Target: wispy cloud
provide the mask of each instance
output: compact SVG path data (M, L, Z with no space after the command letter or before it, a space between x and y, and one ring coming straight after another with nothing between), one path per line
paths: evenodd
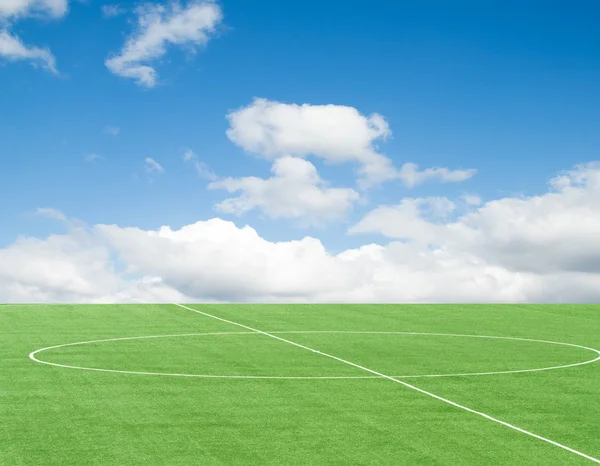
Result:
M426 168L426 169L420 171L418 165L411 163L405 163L397 173L397 178L401 180L407 187L411 188L427 181L434 180L441 182L462 182L472 177L477 173L477 169L459 169L453 170L443 167Z
M93 163L97 161L98 160L103 159L103 157L96 153L89 153L84 156L84 160L88 163Z
M34 214L35 216L42 217L49 219L54 220L65 222L68 220L64 213L59 210L52 208L37 208Z
M56 62L55 58L49 49L26 45L16 36L11 34L7 31L0 30L0 58L10 61L28 61L35 66L40 66L57 75Z
M28 61L35 67L39 66L57 75L56 61L54 56L48 48L29 45L24 44L20 38L9 31L12 24L20 19L29 17L57 19L66 15L68 10L68 0L0 0L0 57L8 61Z
M193 164L200 178L206 179L212 181L217 180L217 176L210 168L207 164L199 160L196 154L191 150L189 149L184 152L183 157L184 161L188 162Z
M145 161L144 168L147 173L152 175L165 173L164 172L164 168L155 160L152 158L148 157L144 159L144 163Z
M109 4L107 5L103 5L101 8L103 17L106 18L111 18L122 15L126 13L127 13L127 9L117 4Z
M113 136L117 136L120 132L120 128L116 126L111 125L107 125L103 130L105 134L108 134Z
M154 87L157 82L157 73L154 67L149 64L167 53L167 47L172 45L181 46L185 45L193 50L207 43L210 37L222 19L222 13L220 8L213 0L191 2L184 8L178 3L172 3L168 5L144 4L136 9L138 17L138 30L127 40L119 54L113 56L104 62L110 71L117 75L135 80L137 84L147 87Z
M68 0L0 0L0 18L11 18L15 19L30 16L44 16L54 18L58 18L62 17L67 13L68 7Z

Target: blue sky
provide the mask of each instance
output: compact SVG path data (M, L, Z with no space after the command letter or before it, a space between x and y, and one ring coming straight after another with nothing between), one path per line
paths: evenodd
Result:
M43 206L58 209L89 224L114 224L154 230L164 224L175 228L214 217L252 225L265 240L276 241L315 236L334 253L369 241L386 242L377 231L358 238L346 231L377 206L398 204L405 198L436 196L456 199L465 194L477 195L485 202L500 198L547 193L549 179L579 164L597 160L600 149L600 52L599 3L589 0L530 2L429 1L405 2L384 0L335 2L310 0L266 1L223 0L217 4L224 17L205 45L167 45L165 54L151 62L159 77L156 86L148 87L110 71L104 62L121 51L126 40L135 34L138 3L89 1L68 2L68 12L56 18L23 14L0 23L28 46L47 47L56 59L57 74L31 64L31 60L8 60L0 57L1 101L0 138L0 246L8 247L19 234L42 237L64 226L28 214ZM286 104L337 105L353 107L365 117L375 113L384 116L393 136L376 142L377 150L399 167L408 161L422 168L477 169L476 175L461 182L440 183L432 180L411 188L394 179L362 192L365 202L356 204L345 217L324 226L301 227L295 219L271 218L258 208L238 215L215 211L215 205L231 195L222 190L207 190L207 184L181 156L189 149L219 177L270 176L271 161L246 151L227 137L228 113L250 105L255 97ZM354 164L331 165L308 155L322 178L335 187L358 190ZM165 171L149 177L144 170L144 159L153 158ZM124 13L106 18L102 6L117 5ZM84 159L92 153L100 156L92 164ZM118 128L118 134L109 134L108 127Z

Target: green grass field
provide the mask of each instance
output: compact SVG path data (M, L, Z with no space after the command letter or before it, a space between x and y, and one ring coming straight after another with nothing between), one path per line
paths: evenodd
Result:
M457 464L503 464L552 465L593 464L600 455L600 362L583 363L599 357L600 341L600 306L594 305L188 305L191 309L169 305L0 305L0 465L256 464L408 464L412 465ZM562 445L565 449L498 422L502 421ZM513 337L517 339L479 338L475 336ZM559 366L571 367L531 371Z

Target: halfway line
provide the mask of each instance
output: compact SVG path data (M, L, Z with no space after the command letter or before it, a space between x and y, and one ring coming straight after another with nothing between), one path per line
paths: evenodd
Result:
M481 412L472 409L417 387L408 383L344 359L338 357L300 344L257 329L207 313L192 308L178 303L172 303L175 305L193 312L255 332L323 356L357 368L370 373L399 384L416 391L458 408L480 416L487 419L537 439L548 443L574 454L596 463L600 465L600 459L593 457L574 449L511 424Z

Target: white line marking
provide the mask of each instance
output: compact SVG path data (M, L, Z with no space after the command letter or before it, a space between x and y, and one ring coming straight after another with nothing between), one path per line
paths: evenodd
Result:
M395 378L411 378L434 377L451 377L470 376L493 375L533 372L553 370L579 366L589 364L600 361L600 350L571 343L557 342L545 340L521 338L517 337L490 336L480 335L453 334L435 333L407 332L387 332L365 331L287 331L283 332L270 332L276 334L313 333L317 333L364 334L378 334L430 336L465 337L472 338L495 339L510 340L541 343L568 346L591 351L598 355L596 358L576 363L571 364L530 369L468 373L440 374L407 375L391 376Z
M133 371L67 365L40 360L35 356L44 351L71 346L118 341L161 338L224 335L261 335L256 332L214 332L210 333L176 334L126 337L78 342L57 345L32 351L29 356L33 361L53 366L72 369L89 370L127 374L175 376L210 378L261 379L316 379L320 380L331 379L358 379L365 378L376 379L381 377L375 376L271 376L249 375L222 375L200 374ZM390 377L399 378L461 377L468 376L493 375L553 370L589 364L600 360L600 351L595 349L569 343L558 342L512 337L474 335L456 334L406 332L354 331L317 330L319 331L277 331L267 332L278 335L287 334L370 334L377 335L381 334L390 335L462 337L492 339L513 340L529 342L543 343L573 347L591 351L597 354L596 358L590 360L564 365L539 368L504 371L495 371L471 373L439 374L404 375L394 375Z
M403 381L344 359L334 356L277 336L236 322L225 319L176 303L175 305L199 314L249 330L292 345L323 356L357 368L406 387L433 398L455 407L477 415L494 422L519 432L550 444L591 461L600 464L600 459L591 456L562 444L531 432L506 422L447 399Z
M89 344L119 341L173 337L178 337L204 335L224 335L247 334L257 334L257 332L212 332L214 333L190 334L179 334L163 335L128 337L95 340L62 344L39 349L34 351L29 354L29 358L36 362L47 365L71 369L88 370L92 371L118 373L129 374L148 375L180 376L185 377L209 377L204 375L170 373L150 372L134 371L118 370L67 365L45 361L36 358L36 354L49 350L65 347ZM213 377L221 377L219 376L210 376Z

